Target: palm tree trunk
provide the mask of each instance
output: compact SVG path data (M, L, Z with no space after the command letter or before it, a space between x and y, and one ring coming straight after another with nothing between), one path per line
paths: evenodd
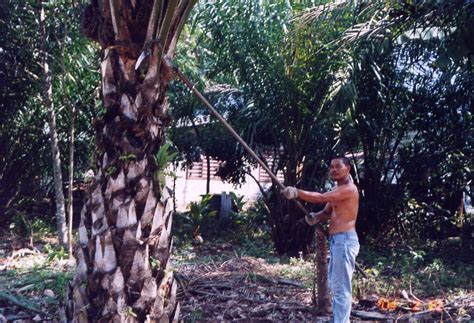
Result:
M164 128L170 122L167 113L168 103L165 92L172 75L161 63L162 55L173 56L176 40L194 1L123 2L114 0L94 1L86 10L83 23L88 36L99 41L103 49L101 67L103 104L106 112L95 124L97 143L97 173L87 192L86 202L81 213L78 244L74 250L78 268L69 289L68 319L78 322L114 321L123 322L152 322L177 320L179 308L176 298L177 285L170 267L169 260L172 244L171 232L172 222L172 199L154 178L156 168L153 157L164 142Z
M43 101L47 109L50 140L52 153L53 175L55 193L56 213L57 228L59 240L59 242L62 246L67 247L68 241L68 237L66 224L65 203L63 188L62 177L60 153L56 125L56 121L52 95L52 88L51 73L48 62L48 53L46 47L46 33L45 20L46 18L42 0L38 0L37 2L40 40L40 56L41 66L43 70Z

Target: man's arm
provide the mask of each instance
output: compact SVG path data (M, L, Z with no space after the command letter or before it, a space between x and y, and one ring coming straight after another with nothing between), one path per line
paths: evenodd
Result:
M296 191L298 192L297 197L308 202L313 203L319 203L338 202L346 199L352 196L355 192L354 190L356 189L354 185L344 185L336 188L332 191L324 193L312 192L299 189Z
M318 219L318 222L323 221L329 220L331 217L332 209L332 205L329 203L327 203L324 208L320 212L314 213L316 218Z
M332 205L328 202L323 209L319 212L315 213L311 212L308 216L305 217L306 222L310 225L313 225L320 222L325 221L330 219L332 211Z

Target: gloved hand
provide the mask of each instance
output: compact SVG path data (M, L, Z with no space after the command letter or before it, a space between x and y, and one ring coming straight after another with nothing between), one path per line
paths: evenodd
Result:
M306 216L305 215L305 220L307 224L311 226L316 224L318 222L316 214L317 213L311 212Z
M291 199L290 200L298 197L298 191L295 187L287 186L281 192L281 194L285 196L287 199Z

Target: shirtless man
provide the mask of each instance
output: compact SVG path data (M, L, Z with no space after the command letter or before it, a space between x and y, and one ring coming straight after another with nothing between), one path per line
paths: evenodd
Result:
M322 211L315 213L311 213L305 218L308 224L313 225L321 221L330 220L329 230L330 238L330 261L328 270L329 286L332 292L332 304L334 319L334 323L342 323L349 322L352 302L352 290L351 281L355 266L355 259L359 251L359 244L355 226L358 212L359 200L358 190L350 176L350 163L348 159L344 157L337 157L331 160L330 169L330 177L338 184L332 191L324 193L320 193L301 190L293 187L286 187L281 193L289 199L298 198L311 203L327 203Z

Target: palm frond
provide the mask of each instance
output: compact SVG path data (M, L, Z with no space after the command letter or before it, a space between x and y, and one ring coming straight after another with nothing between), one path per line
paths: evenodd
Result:
M347 7L353 1L340 0L333 3L329 3L309 8L304 11L300 14L294 17L290 22L295 22L301 27L310 25L316 22L318 19L326 17L328 13L335 11L337 9L342 9Z
M436 26L442 27L452 24L453 19L456 18L461 11L466 10L472 5L468 2L456 1L440 1L442 2L426 1L416 3L409 1L394 2L381 0L368 2L363 2L364 8L356 7L357 2L352 0L346 1L337 1L323 5L316 6L308 9L303 13L292 20L301 28L320 23L323 19L327 19L337 10L351 10L355 23L350 27L343 31L341 37L326 46L333 45L337 45L338 49L336 52L348 47L353 46L362 41L371 39L382 38L388 33L395 37L410 31L416 30L423 32Z

